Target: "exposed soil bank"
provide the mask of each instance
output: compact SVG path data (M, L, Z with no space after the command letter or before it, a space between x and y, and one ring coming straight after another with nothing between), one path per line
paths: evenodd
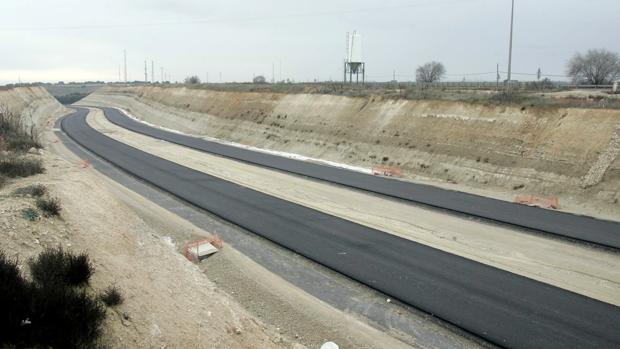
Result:
M46 120L51 117L56 117L67 111L64 107L42 87L21 87L17 88L0 88L0 112L5 111L21 116L24 121L24 126L33 126L37 129L41 127Z
M408 178L456 184L468 191L488 190L509 201L517 194L530 194L560 196L560 202L572 210L618 219L620 192L620 110L494 106L446 101L420 101L390 100L379 97L356 98L326 95L237 92L223 92L175 87L142 87L105 87L81 101L82 105L100 105L120 107L149 122L185 132L204 135L263 148L294 153L360 166L388 165L402 168Z

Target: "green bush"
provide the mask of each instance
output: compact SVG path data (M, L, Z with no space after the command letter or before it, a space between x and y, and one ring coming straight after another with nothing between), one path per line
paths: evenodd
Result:
M34 221L38 220L40 216L36 210L32 208L27 208L22 210L22 216L26 219L30 221Z
M0 174L12 178L23 177L27 177L32 175L39 174L44 172L44 168L41 160L25 157L11 156L8 156L0 158Z
M94 268L90 262L88 255L86 253L82 253L78 255L69 255L69 260L68 267L66 271L66 280L69 285L80 285L89 283L90 278L94 272Z
M59 215L62 208L60 202L59 198L40 198L36 200L36 205L42 212L44 217L51 217Z
M83 348L91 346L96 338L100 336L102 322L106 316L104 307L84 291L72 288L47 285L42 287L36 287L33 292L34 304L31 315L27 341L27 346L35 346L39 345L56 348Z
M30 308L31 286L23 277L20 272L16 260L9 260L4 253L0 250L0 347L7 343L12 343L17 344L23 336L24 329L21 322L28 318L30 314Z
M75 286L88 284L90 278L94 272L94 268L89 261L88 255L84 253L76 255L66 252L60 247L56 248L50 248L43 251L36 259L32 259L29 263L32 277L35 283L41 285L50 285L57 284L69 286Z
M41 197L47 193L47 189L44 185L40 184L35 184L16 189L13 193L13 195L20 196L22 196Z
M72 275L72 262L82 266L88 263L88 255L72 255L59 248L46 250L30 262L31 272L35 282L30 282L21 275L16 260L10 260L0 251L0 310L0 347L73 348L84 348L93 347L101 334L102 324L105 317L105 309L99 301L84 290L75 287L75 280L71 281ZM79 280L85 280L82 275Z

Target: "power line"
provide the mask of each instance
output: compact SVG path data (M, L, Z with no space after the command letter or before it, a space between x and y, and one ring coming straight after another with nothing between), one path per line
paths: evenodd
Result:
M571 77L567 75L556 74L541 74L542 76L551 77ZM514 72L511 74L515 75L530 76L536 76L539 74L535 73L518 73ZM501 71L500 73L506 73L505 71Z
M480 72L478 73L465 73L459 74L455 73L451 74L444 74L447 76L474 76L485 75L496 74L496 72ZM388 74L384 75L370 75L367 77L372 78L386 78L393 77L393 73L392 75L386 75ZM417 75L411 74L398 74L395 76L400 77L414 77Z
M496 72L494 71L492 72L488 72L472 73L454 74L444 74L447 76L468 76L483 75L496 74Z

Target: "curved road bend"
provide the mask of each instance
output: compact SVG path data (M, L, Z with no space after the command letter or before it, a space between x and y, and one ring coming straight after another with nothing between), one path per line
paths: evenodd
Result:
M351 278L464 329L500 346L519 348L585 348L620 348L620 308L574 293L454 255L252 190L154 156L114 140L92 129L85 121L87 109L80 109L62 120L61 127L68 136L87 149L122 169L194 205Z
M535 230L605 246L620 249L620 223L538 208L446 189L360 173L340 168L302 161L255 151L167 131L147 125L130 118L114 108L101 108L109 121L117 125L135 132L202 151L245 162L368 191L473 216Z

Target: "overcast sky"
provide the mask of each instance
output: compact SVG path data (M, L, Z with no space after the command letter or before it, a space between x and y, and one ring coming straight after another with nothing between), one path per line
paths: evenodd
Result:
M221 74L224 81L250 81L254 75L264 75L271 81L273 64L276 77L289 78L299 81L341 79L345 47L345 32L356 30L361 33L368 80L391 81L393 70L401 81L414 79L415 67L431 60L444 62L448 75L445 80L494 80L497 62L501 71L507 71L510 10L510 0L267 0L263 1L235 0L1 0L0 5L0 84L39 81L118 80L118 70L123 60L123 49L127 50L128 75L131 80L143 80L145 60L155 62L156 79L160 80L161 66L175 81L193 73L205 80L208 72L210 82L218 82ZM564 75L566 61L576 52L598 47L620 52L620 0L516 0L513 72L534 74L540 66L544 75ZM519 80L532 78L524 75L514 75ZM491 73L482 75L463 74Z

